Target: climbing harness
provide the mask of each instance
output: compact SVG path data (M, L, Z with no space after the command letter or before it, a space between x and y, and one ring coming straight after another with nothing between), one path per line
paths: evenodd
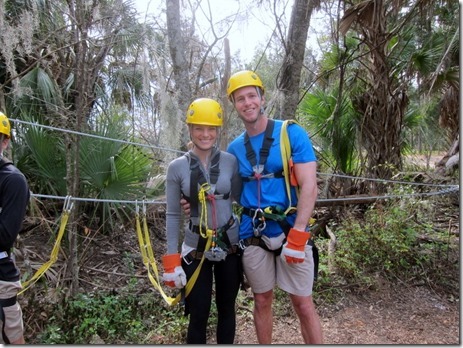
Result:
M71 196L67 195L65 198L59 231L54 245L50 255L49 261L43 264L35 273L31 278L23 283L23 289L17 295L21 294L29 288L33 284L54 264L58 258L58 255L60 248L61 241L64 234L67 223L69 218L69 214L73 207L74 203L71 202Z
M280 134L280 147L283 167L283 171L275 173L264 173L265 169L265 164L269 155L271 146L274 140L272 136L275 120L269 119L265 130L263 143L259 153L259 164L257 164L256 155L250 143L249 135L245 133L244 143L246 150L246 156L252 167L254 176L242 178L244 182L253 180L257 180L257 195L258 199L257 208L253 209L244 207L242 212L252 218L253 233L255 237L259 237L266 226L266 219L276 221L280 224L283 231L287 234L291 226L286 222L286 217L295 213L297 209L292 203L291 185L296 187L297 197L299 197L297 182L295 177L291 155L291 146L287 130L288 124L299 124L294 120L286 120L283 122ZM289 201L288 207L284 209L276 206L272 206L261 208L260 203L260 197L261 193L260 180L263 178L285 178L286 193Z
M246 150L246 157L250 163L254 174L250 177L244 177L242 178L244 182L255 180L257 181L257 194L258 200L257 207L251 216L252 218L253 233L255 237L261 236L262 232L266 227L265 215L260 206L261 179L266 178L283 178L282 172L278 173L264 173L265 169L265 164L269 155L271 146L272 146L274 139L272 136L275 123L274 119L268 119L267 125L265 130L263 142L259 154L259 163L257 163L256 153L254 151L250 142L249 134L245 133L244 138L244 143Z
M295 188L297 198L299 198L299 188L294 171L294 166L292 158L291 144L289 138L287 128L289 124L299 124L294 120L284 120L282 126L280 133L280 149L283 168L283 172L273 173L265 173L265 164L267 160L273 140L272 136L275 120L269 119L265 130L263 143L259 153L259 164L257 164L256 155L250 143L249 135L245 132L244 143L246 150L246 157L252 166L253 172L253 176L243 178L243 182L257 180L257 208L251 208L243 207L242 214L252 217L253 236L239 241L239 246L242 251L247 247L251 245L260 247L267 251L273 252L277 257L281 252L282 246L274 250L269 249L265 242L262 240L261 235L266 226L266 220L276 221L280 226L286 237L291 227L286 218L291 215L297 213L297 207L293 205L291 187ZM261 191L260 182L261 178L284 178L285 182L286 193L289 201L288 207L284 208L276 206L260 207L260 200ZM315 269L314 279L316 280L318 269L318 250L315 245L313 240L309 239L307 244L312 246ZM313 225L315 220L311 218L308 223L309 227ZM282 245L286 242L286 238L284 238Z
M203 183L201 186L198 196L199 196L199 201L201 205L201 214L199 223L199 227L200 237L204 238L203 229L212 234L211 248L205 251L204 255L208 260L213 261L217 261L226 260L227 252L220 247L217 243L217 221L216 214L215 197L213 194L209 194L211 187L209 183ZM208 229L207 226L208 219L207 212L208 212L207 205L207 201L209 201L211 205L212 223L212 229Z
M217 229L216 234L216 238L215 243L223 250L227 252L227 254L233 254L239 252L237 245L231 245L227 234L227 230L235 223L235 217L231 216L225 225ZM204 248L203 243L200 242L205 239L200 239L197 248L193 250L183 258L188 265L195 260L201 259L204 253ZM200 234L199 233L200 226L196 225L192 225L190 220L190 230L194 233ZM215 255L211 261L214 261Z
M220 172L219 164L220 158L220 150L213 155L209 172L209 183L206 179L203 172L199 166L199 163L195 157L187 154L190 164L190 192L189 197L182 195L190 202L190 230L194 233L199 233L198 246L183 259L189 264L194 260L200 258L204 255L209 261L219 261L224 260L229 253L236 252L236 248L232 247L227 235L227 230L234 224L234 219L233 215L228 221L227 224L221 227L217 227L216 210L216 199L229 199L230 192L222 194L216 191L216 185ZM207 214L207 202L210 203L212 218L212 225L210 229L207 226L208 219ZM206 251L204 247L206 239L205 239L208 234L212 235L211 248ZM193 225L192 219L199 217L199 225ZM200 205L201 212L198 211Z

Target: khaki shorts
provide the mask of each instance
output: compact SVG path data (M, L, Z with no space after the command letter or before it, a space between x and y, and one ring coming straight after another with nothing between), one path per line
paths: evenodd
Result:
M3 309L5 317L5 324L4 331L6 336L10 342L15 341L23 337L24 325L23 327L22 311L20 306L17 301L13 306L5 307ZM15 296L22 288L20 281L12 282L0 281L0 299L7 299ZM3 337L0 333L0 344L4 344ZM1 325L4 324L0 321Z
M251 288L254 293L264 293L273 289L276 284L283 290L291 294L302 296L308 296L312 294L314 274L314 264L312 252L312 246L308 245L305 246L305 257L304 262L300 263L289 264L281 258L281 255L277 256L272 252L267 251L260 247L250 245L244 251L242 260L244 272Z

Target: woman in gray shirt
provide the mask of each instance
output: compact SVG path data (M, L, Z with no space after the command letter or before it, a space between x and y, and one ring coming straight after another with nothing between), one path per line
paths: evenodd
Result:
M239 174L236 158L232 155L217 148L223 114L220 104L213 99L201 98L192 102L188 108L186 118L193 146L187 153L171 162L168 167L166 185L167 209L166 215L167 253L163 258L164 271L163 280L170 287L183 288L199 265L201 269L192 289L185 299L185 315L190 315L187 337L187 344L206 344L206 333L212 298L214 278L215 282L215 300L218 313L217 344L233 344L235 334L236 320L235 302L242 276L238 243L238 229L239 223L232 210L232 200L238 200L241 192L241 178ZM184 238L179 251L179 243L182 219L182 212L180 200L183 196L190 204L190 220L183 226ZM204 257L204 263L199 264Z

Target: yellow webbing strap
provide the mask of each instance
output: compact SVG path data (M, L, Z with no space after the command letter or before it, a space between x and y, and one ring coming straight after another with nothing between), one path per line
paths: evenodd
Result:
M145 230L145 238L143 235L140 222L140 216L138 212L136 214L136 230L140 248L142 256L142 261L146 268L148 272L148 277L152 284L159 292L163 298L169 305L173 305L179 302L175 300L178 299L167 296L161 287L159 281L159 277L154 257L151 260L151 256L154 255L151 248L150 252L149 250L151 247L149 236L146 238L147 233ZM150 268L152 268L155 274L155 278L153 275ZM146 219L144 216L144 222Z
M35 273L32 278L26 281L22 284L23 288L18 294L19 295L25 291L41 277L57 260L61 241L64 234L65 230L69 217L69 213L73 206L73 203L71 203L71 196L66 196L63 208L63 212L61 217L61 221L59 231L54 246L50 255L49 261L43 264Z
M287 194L289 201L289 207L285 213L294 208L292 205L291 195L290 172L289 164L291 157L291 146L288 135L287 128L288 124L292 123L299 124L294 120L285 120L282 125L280 136L280 147L282 159L283 166L283 170ZM297 186L296 188L296 192L299 197L299 191Z
M143 215L143 226L144 234L142 231L140 221L140 215L137 210L136 215L136 227L139 244L142 256L142 260L148 272L148 277L153 286L157 289L165 301L171 306L178 304L182 298L182 293L178 294L175 298L167 296L160 285L159 274L150 239L145 212ZM200 263L191 277L188 281L185 287L185 297L189 295L197 279L205 258L204 253ZM205 251L209 249L212 241L212 234L208 233L208 239L206 244ZM152 268L154 275L154 277L151 271Z
M198 199L201 204L201 212L199 224L199 231L202 238L207 238L208 234L210 234L210 230L206 228L206 233L203 233L203 225L207 226L208 219L207 212L207 206L206 202L207 198L207 193L211 188L211 186L207 183L205 183L201 185L200 190L198 193Z

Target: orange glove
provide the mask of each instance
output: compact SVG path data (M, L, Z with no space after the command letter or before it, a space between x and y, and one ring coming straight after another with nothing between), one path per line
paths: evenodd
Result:
M162 277L163 280L166 285L173 288L183 288L186 284L186 275L181 265L181 258L179 253L175 254L170 254L163 256L162 260L164 269L164 273Z
M301 231L291 228L289 232L287 238L287 242L283 246L282 251L280 257L284 259L288 263L303 263L305 256L305 246L310 237L310 232Z

